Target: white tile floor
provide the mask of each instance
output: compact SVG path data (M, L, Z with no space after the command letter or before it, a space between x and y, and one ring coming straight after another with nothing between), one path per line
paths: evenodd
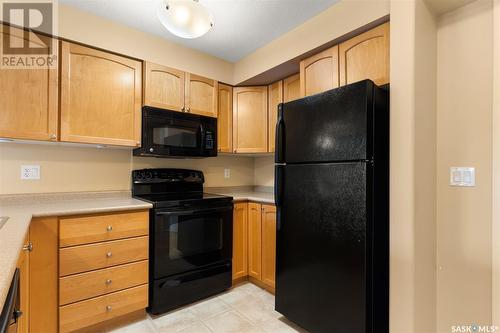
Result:
M163 315L154 317L149 317L144 320L113 331L111 333L298 333L308 333L287 320L274 310L274 296L266 291L250 283L246 283L227 292Z

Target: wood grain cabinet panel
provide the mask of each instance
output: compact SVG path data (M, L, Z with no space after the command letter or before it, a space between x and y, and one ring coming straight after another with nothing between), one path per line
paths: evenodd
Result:
M30 225L29 237L34 249L29 254L30 289L29 290L30 305L29 316L29 330L34 333L43 332L57 332L58 328L58 219L54 217L48 218L37 218L32 221Z
M136 286L148 283L148 261L146 260L99 270L87 272L66 277L61 278L59 282L59 304L64 305L114 292Z
M340 76L340 84L344 85L360 81L366 79L370 79L378 85L389 83L389 39L390 27L389 22L387 22L340 44L339 48Z
M63 248L59 250L59 276L65 276L102 268L110 267L126 263L148 259L149 244L147 236L106 242Z
M56 141L58 137L58 71L56 67L52 69L0 69L0 137L19 139L51 141ZM4 37L12 39L13 43L22 43L27 39L32 43L41 45L41 41L32 37L27 37L22 30L0 24L0 40L4 41Z
M268 128L267 124L268 120L268 97L267 86L260 86L256 87L237 87L233 88L233 152L238 153L266 153L268 150Z
M148 235L149 229L149 211L136 211L132 212L127 212L103 214L97 214L74 216L64 217L60 218L60 247L64 247L91 243L103 241L113 240L131 237Z
M186 73L186 83L185 96L186 102L186 110L190 113L217 118L218 82L214 80L202 77L194 74Z
M273 289L275 288L276 256L276 208L272 205L262 205L262 282L264 283Z
M233 89L231 86L220 84L218 86L218 152L231 153L233 149L232 141L233 139L233 123L232 119L233 105Z
M244 203L234 203L233 220L233 248L232 271L232 279L235 280L244 277L248 275L248 203L244 202Z
M300 92L300 73L299 73L292 76L288 77L283 80L283 102L289 102L300 98L301 97Z
M278 105L283 102L283 81L278 81L268 86L268 148L268 152L275 152L275 131L277 120L277 115Z
M108 320L139 310L146 308L148 305L148 284L124 290L102 296L79 302L60 307L59 312L60 321L59 330L60 333L70 332L75 330L80 329ZM49 332L58 332L56 330Z
M184 111L185 101L185 72L164 66L148 62L144 62L144 104L150 106L176 111Z
M262 273L262 222L261 205L256 203L249 203L248 206L248 275L261 281Z
M302 97L313 95L335 88L339 87L338 45L305 59L300 62L300 93Z
M142 66L140 61L135 60L67 42L61 42L61 112L61 141L128 146L136 146L140 144L140 132L142 93Z

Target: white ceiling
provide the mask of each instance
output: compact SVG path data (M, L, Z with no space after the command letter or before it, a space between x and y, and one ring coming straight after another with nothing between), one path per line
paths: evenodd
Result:
M232 62L237 61L321 12L340 0L199 0L213 13L215 25L206 35L192 40L179 38L173 35L164 28L157 18L156 11L162 0L62 0L58 2L67 4L148 33L160 36L169 40Z

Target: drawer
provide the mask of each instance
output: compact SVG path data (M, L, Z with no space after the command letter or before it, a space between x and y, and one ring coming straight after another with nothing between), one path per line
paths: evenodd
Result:
M148 260L113 267L75 275L60 278L59 285L59 304L64 305L121 290L148 283Z
M64 247L106 241L148 235L149 223L149 211L137 211L133 212L127 212L107 214L91 215L85 215L60 218L60 232L59 230L60 247Z
M139 237L93 244L63 248L59 250L59 275L64 276L118 265L148 259L148 236L144 237Z
M144 285L132 288L87 300L60 307L59 308L59 332L68 332L83 328L139 310L144 309L148 306L148 285Z

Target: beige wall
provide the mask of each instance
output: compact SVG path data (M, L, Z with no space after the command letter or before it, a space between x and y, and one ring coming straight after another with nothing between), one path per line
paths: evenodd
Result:
M0 194L63 192L130 190L130 170L142 168L158 168L165 167L195 169L203 171L206 179L205 186L213 187L234 186L246 186L254 184L253 158L244 157L221 156L216 158L198 159L164 159L132 157L131 151L126 149L98 149L94 147L87 148L52 144L34 144L0 143ZM20 166L32 164L41 165L41 180L20 180ZM224 168L231 168L231 179L224 179Z
M257 186L270 186L274 187L274 156L267 156L263 157L256 157L254 160L254 184Z
M493 90L494 94L493 115L493 190L493 196L492 200L493 204L492 247L493 264L492 289L493 304L492 305L493 325L500 327L500 0L494 0L494 27L493 31L494 35L494 73L494 81Z
M195 50L176 44L164 39L115 23L92 14L75 9L67 5L59 4L59 35L62 37L127 55L149 61L212 78L223 82L232 83L234 64Z
M280 37L257 50L236 63L234 70L234 83L237 84L309 51L344 35L354 30L389 14L389 0L343 0Z
M492 200L492 97L493 31L492 0L479 0L474 3L442 16L439 21L438 36L438 108L437 131L437 259L439 268L437 278L437 300L438 332L450 332L451 325L476 323L480 325L490 325L492 317L491 305L492 301L492 246L491 242ZM449 187L449 170L451 166L475 166L477 186L473 188Z

